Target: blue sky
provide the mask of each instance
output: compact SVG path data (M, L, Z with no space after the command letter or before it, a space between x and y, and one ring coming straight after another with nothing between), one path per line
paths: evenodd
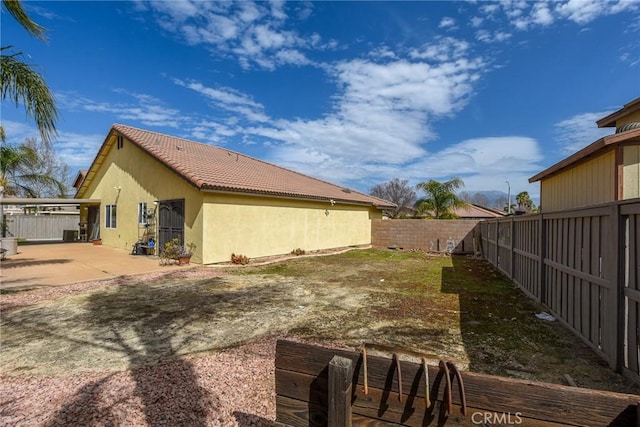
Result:
M48 29L46 45L30 37L3 10L0 42L26 54L54 92L60 112L56 149L74 170L88 168L112 123L121 123L221 146L326 180L367 192L372 185L397 177L416 182L460 176L466 183L466 191L491 190L507 191L508 180L513 194L525 190L538 197L538 184L528 184L528 178L613 130L597 128L594 122L640 95L640 2L616 0L429 2L263 2L141 1L88 2L27 1L24 6L33 19ZM22 107L2 102L2 121L10 143L38 134Z

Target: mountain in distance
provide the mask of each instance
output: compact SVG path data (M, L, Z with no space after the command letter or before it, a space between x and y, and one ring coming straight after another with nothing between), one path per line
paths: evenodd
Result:
M507 207L508 193L501 191L492 190L488 191L463 191L458 194L462 199L468 202L486 207L503 210ZM511 203L512 205L516 204L516 194L511 194ZM536 205L540 202L535 198L532 199Z
M507 193L500 191L493 190L489 191L462 191L457 195L467 202L482 206L501 210L505 209L507 205L508 195ZM511 204L515 203L515 195L511 194L511 199L512 197Z

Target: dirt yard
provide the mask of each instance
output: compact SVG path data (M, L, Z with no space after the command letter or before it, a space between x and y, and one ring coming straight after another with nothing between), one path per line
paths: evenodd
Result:
M594 353L558 323L539 320L534 315L541 310L485 262L466 257L432 256L423 253L368 249L321 257L302 257L261 266L230 268L169 269L165 272L0 296L0 370L0 425L65 425L90 398L97 418L114 417L113 424L179 425L166 419L149 390L165 390L172 381L194 388L203 418L182 425L265 425L273 418L273 350L277 336L334 346L355 348L364 341L393 346L453 360L472 371L566 384L565 373L571 376L579 386L637 394L638 388L607 368ZM48 403L36 412L27 402L34 398ZM140 419L131 419L131 401L137 401ZM194 381L173 378L179 371ZM185 414L194 412L190 409L171 413ZM210 407L221 409L213 414Z

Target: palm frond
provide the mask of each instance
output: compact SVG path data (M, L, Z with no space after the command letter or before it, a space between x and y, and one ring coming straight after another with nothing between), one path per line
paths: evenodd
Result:
M0 55L0 97L3 101L8 98L18 106L22 102L27 110L27 114L34 118L43 140L49 141L57 135L56 124L58 117L58 111L52 94L41 76L27 64L20 60L21 53L10 55Z
M2 3L6 9L27 32L37 38L43 41L46 41L45 32L46 32L45 28L34 22L27 14L22 6L22 2L18 0L2 0Z

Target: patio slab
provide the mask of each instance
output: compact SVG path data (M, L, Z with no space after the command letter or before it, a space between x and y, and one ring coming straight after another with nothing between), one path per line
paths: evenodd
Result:
M159 265L157 256L132 256L129 251L105 246L95 246L90 243L49 243L39 244L19 245L17 254L9 256L6 260L0 263L0 290L15 291L45 287L60 286L80 282L107 279L125 275L139 274L162 270L167 268Z

